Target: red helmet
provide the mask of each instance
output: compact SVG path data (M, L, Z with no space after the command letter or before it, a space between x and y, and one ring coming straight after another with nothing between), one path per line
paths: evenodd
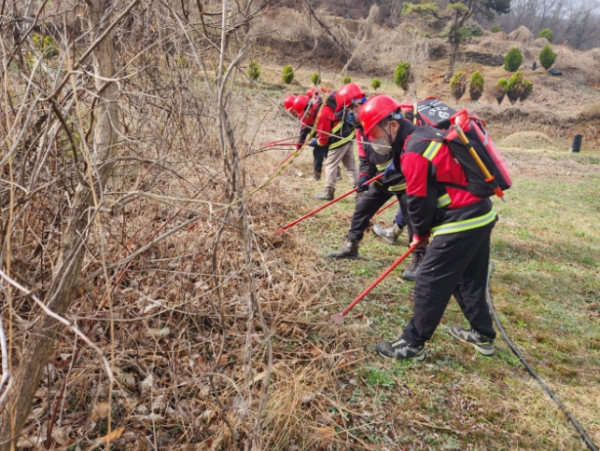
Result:
M354 100L361 100L365 98L365 94L363 90L355 83L348 83L339 89L336 95L336 100L337 106L336 111L339 111L341 108L346 107L352 104Z
M305 95L300 94L302 95L298 95L294 101L292 109L299 115L297 116L302 116L309 102L309 98Z
M318 93L317 89L313 87L308 90L307 89L306 95L308 98L312 98L314 96L318 94Z
M411 113L414 111L415 105L415 104L409 101L404 101L400 103L400 108L404 114L405 113L407 112Z
M288 95L285 99L283 103L286 110L286 111L290 111L292 108L296 97L293 95Z
M369 136L375 125L401 107L400 103L388 95L382 94L373 96L367 100L365 104L358 110L358 116L363 128L365 136Z

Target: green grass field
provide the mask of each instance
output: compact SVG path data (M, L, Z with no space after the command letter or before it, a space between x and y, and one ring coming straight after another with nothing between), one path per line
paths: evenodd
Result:
M399 363L378 357L373 350L377 341L396 338L412 314L412 283L400 279L402 265L352 311L339 329L327 318L342 309L400 255L404 247L388 245L368 230L360 248L361 258L353 261L330 261L324 256L342 243L355 205L351 196L291 229L288 236L312 262L326 286L316 294L317 301L304 320L312 325L307 336L282 346L282 358L303 348L319 349L300 367L314 372L316 380L302 382L302 390L317 394L315 400L297 405L294 415L297 427L315 436L302 440L284 434L274 444L295 443L301 448L366 449L491 449L500 450L529 449L550 450L585 449L585 445L564 415L530 376L498 334L496 357L485 357L449 338L446 331L452 323L466 324L455 301L451 300L442 323L427 346L427 358L422 362ZM504 152L513 169L514 185L506 194L507 202L494 201L501 218L493 233L491 256L495 266L491 281L492 297L503 326L523 355L578 419L595 443L600 444L600 224L600 153L575 155L571 154L512 150ZM289 171L286 183L293 185L292 212L284 219L291 220L320 205L312 196L323 189L323 182L306 182L311 170L311 156L306 151ZM274 383L270 409L274 412L293 408L283 395L293 389ZM390 225L396 207L391 208L373 221ZM345 173L337 194L352 188Z

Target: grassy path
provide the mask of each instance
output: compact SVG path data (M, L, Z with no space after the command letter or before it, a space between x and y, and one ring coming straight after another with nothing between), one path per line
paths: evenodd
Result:
M501 339L497 341L497 356L486 359L448 338L447 329L453 322L465 323L454 299L427 349L427 358L422 363L397 363L375 356L374 345L378 340L395 338L410 317L412 308L412 284L401 280L399 267L352 312L340 330L327 321L330 314L336 313L400 255L401 247L389 246L368 231L361 247L361 259L354 261L330 261L323 257L341 244L355 206L352 196L292 229L289 236L320 272L321 288L315 294L315 304L303 315L312 326L305 338L286 342L281 358L306 346L313 347L313 357L300 367L312 370L318 381L303 381L302 391L318 395L297 404L294 423L299 433L283 434L275 443L311 448L330 446L334 449L585 449L582 441L562 413L531 378ZM492 257L496 269L491 282L492 296L503 325L525 357L583 425L594 442L600 445L600 223L600 154L576 155L515 150L507 152L516 179L505 204L495 202L501 218L493 234ZM323 183L307 182L312 161L307 151L294 166L286 183L292 195L293 219L318 205L312 194L323 189ZM375 221L390 224L396 209L392 207ZM275 395L270 409L282 408L283 399ZM337 193L351 188L346 174ZM284 387L275 383L276 392Z

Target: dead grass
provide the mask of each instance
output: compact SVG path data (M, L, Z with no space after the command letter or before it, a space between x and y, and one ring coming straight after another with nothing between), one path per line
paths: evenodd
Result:
M544 134L539 132L517 132L505 138L498 142L499 147L514 148L538 150L557 150L558 146L556 142Z
M525 26L521 26L512 32L508 35L508 39L512 41L518 42L523 44L527 44L531 43L534 39L533 33Z
M583 112L582 110L578 118L582 121L595 121L600 119L600 102L598 103L591 103L584 107Z

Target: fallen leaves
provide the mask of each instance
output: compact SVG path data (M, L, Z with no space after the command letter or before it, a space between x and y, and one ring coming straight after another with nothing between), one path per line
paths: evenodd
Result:
M326 449L330 447L332 443L333 439L335 435L335 430L331 427L318 427L317 430L320 436L320 446L319 444L320 449Z
M107 418L110 410L110 404L106 402L99 402L99 403L95 405L92 411L92 414L90 418L91 421L97 421L101 419Z
M91 446L87 451L92 451L100 446L108 444L110 442L117 440L122 436L125 429L123 426L112 431L108 434L93 441Z

